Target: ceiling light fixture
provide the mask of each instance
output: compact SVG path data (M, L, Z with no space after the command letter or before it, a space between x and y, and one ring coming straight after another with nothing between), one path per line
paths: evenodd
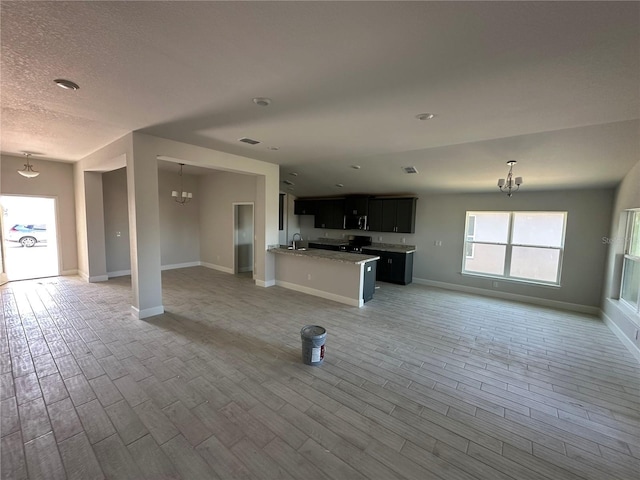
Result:
M183 168L184 164L180 162L180 191L171 191L171 195L176 202L180 205L183 205L189 202L193 198L193 194L191 192L187 192L183 190Z
M54 83L63 89L76 91L80 88L78 84L69 80L63 79L56 79L55 78Z
M292 176L297 177L298 175L298 173L296 172L290 172L289 175Z
M357 170L361 169L361 166L359 165L351 165L350 168Z
M267 148L270 150L273 151L278 151L279 149L279 147L272 146Z
M344 186L344 184L340 183L336 184L335 186L339 188L343 188Z
M16 171L19 173L19 174L27 178L33 178L37 177L40 173L40 172L34 170L32 166L29 161L29 157L33 154L29 153L26 153L26 152L22 154L25 155L27 164L24 164L24 169Z
M268 106L271 104L272 100L268 98L264 97L256 97L251 100L256 104L256 105L264 107Z
M432 113L423 113L422 114L418 114L415 118L421 121L430 120L434 118L436 114Z
M506 193L508 197L511 197L515 192L519 190L520 186L523 182L523 177L517 177L513 178L512 170L517 161L511 160L506 163L509 167L509 171L506 180L503 178L498 179L498 186L501 192Z

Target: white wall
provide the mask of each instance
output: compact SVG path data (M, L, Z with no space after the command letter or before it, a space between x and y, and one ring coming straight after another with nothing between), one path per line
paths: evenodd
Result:
M180 178L178 173L164 170L158 170L158 193L160 213L161 267L174 267L200 263L199 210L199 198L196 176L183 174L183 183L185 190L194 193L194 199L184 206L176 203L171 196L171 191L179 187ZM111 277L130 273L131 266L126 168L121 168L116 170L102 174L103 190L107 272Z
M65 275L76 274L78 270L78 262L76 232L76 221L73 164L60 162L31 160L35 169L42 173L37 177L29 179L18 174L16 170L23 169L25 158L3 155L0 157L1 171L0 192L5 195L25 195L55 197L56 201L59 237L59 249L61 264L61 274Z
M624 239L626 224L625 209L640 208L640 160L628 173L618 187L615 193L615 200L611 217L610 232L607 236L607 248L605 285L602 303L603 319L640 362L640 343L638 339L640 328L640 318L619 301L623 255L624 255Z
M104 208L106 260L107 271L109 276L114 276L130 274L131 265L127 189L126 168L120 168L114 171L102 173Z
M180 180L177 163L175 172L163 170L158 170L158 188L160 216L161 266L166 267L197 263L200 261L200 246L199 213L201 201L196 175L183 175L184 190L193 193L193 199L185 205L178 204L171 196L171 190L179 190Z
M199 217L200 231L200 260L206 265L232 274L234 265L234 203L258 203L256 192L257 184L257 176L219 171L215 171L208 175L198 177L198 189L200 193L202 206ZM253 214L257 216L256 207ZM256 241L256 249L259 248Z
M416 245L417 249L414 259L414 281L446 286L488 290L496 294L520 295L580 306L586 306L595 311L600 305L605 267L606 249L601 237L608 235L610 226L610 214L613 201L613 190L606 189L538 192L519 192L511 198L499 193L418 195L416 223L416 234L406 234L329 230L313 229L313 216L300 216L304 239L321 238L326 232L330 238L341 238L343 234L372 234L374 242L401 243ZM542 211L568 211L561 287L539 286L499 280L497 289L492 287L492 279L470 276L461 274L465 223L466 210L487 211L506 211L519 210ZM434 246L435 241L441 241L443 246Z

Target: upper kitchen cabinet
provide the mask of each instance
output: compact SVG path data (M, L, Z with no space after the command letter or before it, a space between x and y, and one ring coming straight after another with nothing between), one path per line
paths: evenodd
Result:
M316 200L295 200L294 205L294 214L299 215L316 215Z
M314 222L314 228L339 229L344 229L344 212L345 206L344 199L331 199L327 200L318 200L315 202L316 208Z
M415 222L417 198L403 198L383 199L379 198L369 200L369 208L368 223L370 231L402 233L415 233Z
M369 197L365 196L355 196L351 197L345 197L345 215L364 216L368 216L368 211Z

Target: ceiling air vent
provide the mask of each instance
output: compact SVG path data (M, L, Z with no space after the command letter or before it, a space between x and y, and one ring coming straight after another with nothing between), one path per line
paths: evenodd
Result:
M417 168L413 166L408 166L410 167L403 167L404 172L408 174L414 174L418 173L418 172Z
M243 137L238 140L241 142L246 143L251 145L255 145L260 143L261 142L247 137Z
M295 185L292 181L288 180L284 179L286 180L283 180L283 183L290 186Z

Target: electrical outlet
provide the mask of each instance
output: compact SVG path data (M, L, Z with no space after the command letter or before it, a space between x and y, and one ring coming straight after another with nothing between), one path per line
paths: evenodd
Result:
M217 255L216 258L217 261L221 260L220 259L220 255Z
M495 281L492 283L492 287L494 288L498 288L499 284L497 281Z
M378 241L381 242L382 240L382 236L378 236Z
M116 237L121 237L121 232L117 231L119 232L116 232Z
M312 277L311 273L308 273L307 278L307 280L311 280L312 278Z
M401 241L404 245L406 243L406 239L407 238L403 237L402 236Z

